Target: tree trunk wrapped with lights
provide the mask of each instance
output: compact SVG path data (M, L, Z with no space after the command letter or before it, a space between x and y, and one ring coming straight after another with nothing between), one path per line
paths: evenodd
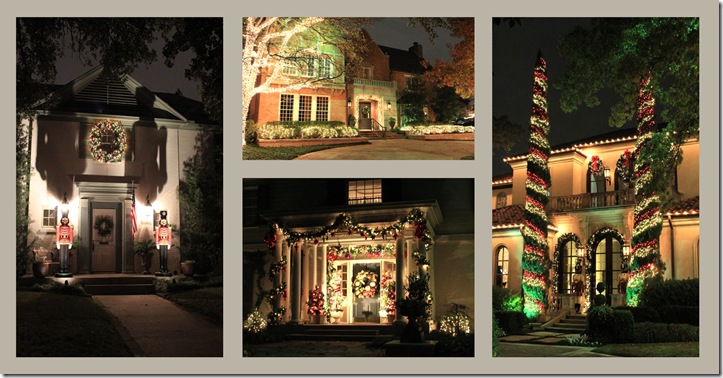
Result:
M655 101L650 86L650 72L646 77L642 78L637 102L638 112L637 118L638 130L635 154L635 193L634 224L632 240L632 259L630 265L630 278L627 285L626 297L628 306L638 306L639 296L643 289L645 279L659 275L663 269L663 265L660 259L659 240L662 228L662 216L660 212L660 200L652 185L651 163L654 159L651 140L655 131L654 110Z
M529 150L527 157L527 176L525 186L526 191L525 220L522 231L524 242L524 249L522 259L523 277L522 286L524 294L524 312L528 318L536 318L544 311L547 304L548 272L550 264L548 253L547 232L548 219L544 209L549 199L548 189L550 185L550 175L547 163L550 150L548 135L550 129L547 111L547 89L546 62L539 51L534 72L533 101L530 128Z

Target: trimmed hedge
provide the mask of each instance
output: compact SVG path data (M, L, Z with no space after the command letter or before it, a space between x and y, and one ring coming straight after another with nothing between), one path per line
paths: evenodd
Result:
M659 312L662 322L666 323L687 324L697 326L699 325L699 306L667 306L659 309Z
M641 293L640 300L640 306L650 307L658 309L670 306L699 306L699 279L669 280L665 281L661 278L654 278L645 281L645 285Z
M586 333L593 339L604 343L612 341L614 339L615 325L615 318L614 311L611 307L602 305L604 306L595 306L589 309L587 315L587 326Z
M648 322L660 322L661 320L659 313L656 309L648 307L639 306L639 307L617 306L612 309L619 310L624 310L629 311L632 313L635 323Z
M635 343L654 343L677 342L686 342L699 341L699 327L686 324L669 324L644 322L635 324Z
M628 343L634 341L635 324L633 315L630 311L624 310L613 310L614 323L613 338L616 343Z
M359 135L358 129L347 127L341 122L337 121L332 121L328 122L270 122L262 126L258 127L258 138L267 140L280 139L305 139L328 138L338 138L355 137Z
M344 122L338 121L272 121L265 124L271 126L283 126L299 128L314 126L323 127L328 127L333 128L346 126Z
M507 334L520 334L525 326L529 324L529 319L525 316L524 312L518 311L494 311L494 316L498 321L500 328Z

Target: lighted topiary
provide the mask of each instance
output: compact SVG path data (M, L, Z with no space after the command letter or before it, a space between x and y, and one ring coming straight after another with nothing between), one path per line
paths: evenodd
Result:
M547 136L550 130L547 108L547 87L546 62L538 50L537 63L534 70L533 101L530 129L529 149L527 157L527 176L525 184L526 193L525 214L525 221L522 231L524 242L524 249L522 259L522 267L523 271L522 284L524 296L524 312L529 319L537 318L545 309L547 304L548 272L551 263L548 255L547 230L548 220L544 209L549 199L550 174L547 163L550 152L550 148Z
M257 307L249 316L246 320L243 325L243 329L251 333L259 333L265 330L267 326L267 323L265 318L260 312Z
M652 187L652 175L651 168L653 147L651 141L656 128L654 118L654 100L650 86L650 73L645 77L641 79L639 95L637 100L638 112L637 118L638 126L638 134L635 152L635 193L634 224L632 240L632 258L630 264L630 277L627 284L626 296L628 305L634 307L638 306L640 294L644 287L645 279L654 277L662 273L663 267L660 257L659 240L663 224L660 209L660 199Z

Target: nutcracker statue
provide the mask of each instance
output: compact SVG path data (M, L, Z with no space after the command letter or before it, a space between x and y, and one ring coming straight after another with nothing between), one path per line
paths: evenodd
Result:
M156 276L172 276L168 269L168 250L172 245L172 232L171 227L168 226L167 215L167 211L161 211L159 225L155 232L155 241L156 247L160 252L160 272L156 272Z
M579 274L573 274L573 280L572 289L573 293L576 297L575 310L577 314L581 314L582 304L584 298L583 293L584 295L585 286Z
M74 238L74 227L69 224L69 219L67 213L63 213L60 224L56 226L56 246L60 253L60 272L56 273L54 277L73 277L69 270L69 249L71 249Z

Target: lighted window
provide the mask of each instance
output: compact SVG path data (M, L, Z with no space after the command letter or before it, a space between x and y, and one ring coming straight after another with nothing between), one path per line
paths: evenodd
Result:
M562 251L562 287L559 288L558 293L565 294L572 293L572 287L575 265L577 260L576 253L576 244L574 240L570 240L564 244Z
M382 203L382 188L381 179L372 179L370 180L353 180L348 182L348 203L351 205L378 203Z
M281 94L280 101L280 108L279 121L293 121L293 117L294 111L293 113L294 101L294 95L286 94Z
M419 87L421 83L419 77L415 76L406 76L405 79L406 88L409 89L413 89Z
M47 208L43 210L42 223L42 227L54 227L57 225L56 210L53 208Z
M497 195L496 206L496 208L501 208L507 206L507 194L503 192L502 192Z
M317 97L316 106L316 121L329 121L329 97Z
M340 273L341 280L342 294L346 298L348 294L347 283L348 285L348 265L346 264L342 264L337 267L337 268Z
M495 278L495 285L501 287L506 288L508 283L509 265L509 251L506 246L502 246L498 248L496 253L497 263Z
M312 98L311 96L301 95L299 98L299 108L298 121L311 121Z

